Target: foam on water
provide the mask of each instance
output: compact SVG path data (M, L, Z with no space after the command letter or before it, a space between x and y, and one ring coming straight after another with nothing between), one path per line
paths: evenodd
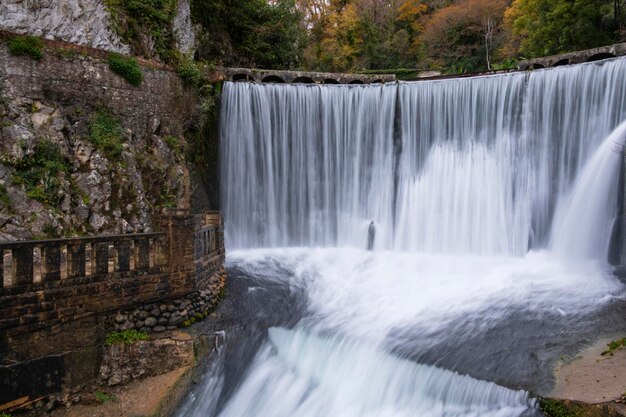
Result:
M373 342L383 342L390 331L411 326L426 334L435 334L448 326L463 323L467 334L495 325L506 318L506 311L525 311L529 314L546 315L555 313L573 316L598 309L605 303L624 295L623 285L612 275L603 263L595 261L582 262L571 265L547 251L533 252L522 258L437 255L387 251L373 252L348 248L291 248L235 251L229 255L229 264L242 269L261 280L288 279L291 286L305 290L308 297L308 305L313 318L308 320L309 324L323 331L336 331ZM290 271L289 278L285 278L284 270Z
M525 392L511 390L434 367L421 365L400 359L368 344L354 342L345 338L315 335L301 329L291 330L272 327L269 331L269 341L258 353L244 382L219 416L228 417L259 415L277 417L325 417L330 416L353 417L464 416L516 416L533 407L534 403Z

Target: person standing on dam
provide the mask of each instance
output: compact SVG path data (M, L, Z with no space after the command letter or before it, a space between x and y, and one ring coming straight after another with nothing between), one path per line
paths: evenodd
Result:
M373 220L372 220L369 226L368 233L368 240L367 249L368 251L372 251L374 246L375 236L375 224Z

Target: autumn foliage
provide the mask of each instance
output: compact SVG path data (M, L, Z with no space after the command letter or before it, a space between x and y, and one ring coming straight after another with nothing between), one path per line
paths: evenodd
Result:
M511 67L520 59L595 47L626 39L625 0L237 0L191 0L196 22L204 25L207 36L199 54L202 59L220 64L342 72L376 70L402 69L403 73L431 69L447 72L470 72Z

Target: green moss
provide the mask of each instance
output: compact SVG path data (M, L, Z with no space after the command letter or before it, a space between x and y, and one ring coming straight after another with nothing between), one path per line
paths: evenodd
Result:
M121 125L109 114L104 110L99 110L91 117L89 125L90 135L88 139L98 150L103 152L108 159L117 159L121 156L123 149L122 143L123 131Z
M623 347L626 347L626 337L621 339L610 342L607 346L609 348L600 354L604 356L604 355L613 354L614 351Z
M178 204L177 203L177 197L176 193L172 190L168 189L166 184L164 183L160 187L160 192L157 199L156 204L158 207L167 208L177 208Z
M57 231L52 224L48 223L43 226L42 231L44 235L43 238L58 238L62 237Z
M178 138L174 136L166 136L164 140L170 149L176 156L181 157L183 156L182 146Z
M36 146L32 155L27 156L22 159L15 162L14 165L16 171L12 178L14 184L23 186L28 197L50 206L57 207L61 203L63 196L63 179L69 172L70 167L69 163L63 156L57 144L47 141L41 141Z
M110 345L122 343L125 344L131 344L135 343L139 341L144 341L150 339L147 333L131 329L132 330L117 331L107 334L105 344L110 346Z
M6 188L4 184L0 184L0 204L4 207L10 207L11 204L10 197Z
M131 57L127 57L117 53L111 53L108 59L108 63L111 70L125 79L130 84L134 86L140 86L143 80L143 75L142 70L137 61L137 60Z
M191 86L197 88L204 82L204 78L202 73L196 62L194 61L192 56L179 54L176 60L176 69L178 74L181 78L185 85Z
M100 391L96 391L94 394L94 395L99 402L103 404L107 402L115 400L114 399L114 397L105 393Z
M12 417L12 415L4 412L0 412L0 417Z
M188 327L192 324L190 320L187 320L183 321L181 325L183 328L187 328Z
M53 54L63 58L73 58L80 54L76 51L70 49L60 48L56 48L52 49Z
M548 417L581 417L584 415L584 411L577 406L567 407L562 401L553 399L544 398L540 400L539 405L540 410Z
M30 35L24 36L14 36L8 43L8 48L10 53L15 56L28 56L36 60L41 60L43 56L43 43L41 39Z
M201 313L196 313L194 316L195 320L197 321L201 321L205 318L204 317Z

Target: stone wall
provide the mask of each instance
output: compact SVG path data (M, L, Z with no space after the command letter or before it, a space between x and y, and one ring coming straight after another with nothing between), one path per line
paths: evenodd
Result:
M174 306L180 318L213 310L225 285L223 231L221 219L217 214L193 215L185 211L174 211L163 217L161 233L49 241L0 243L3 277L0 289L0 386L0 405L15 402L22 404L53 393L67 391L78 386L90 384L97 379L105 335L128 320L129 314L144 322L140 325L133 320L133 327L149 331L159 324L146 325L141 313L157 309L159 318L163 317L161 305L172 319L174 310L168 311L168 306ZM182 305L187 312L179 311ZM179 326L185 321L176 320Z
M198 104L194 92L184 88L177 74L165 66L142 60L143 83L135 88L108 68L106 51L47 41L41 61L10 55L0 33L0 197L0 236L0 240L25 239L110 233L148 232L155 229L155 216L166 206L190 207L191 183L185 157L185 127ZM59 201L51 202L16 181L20 164L34 156L41 143L53 144L62 155L65 172L56 185ZM93 132L99 117L118 125L116 134L123 147L119 156L112 156L93 142Z

